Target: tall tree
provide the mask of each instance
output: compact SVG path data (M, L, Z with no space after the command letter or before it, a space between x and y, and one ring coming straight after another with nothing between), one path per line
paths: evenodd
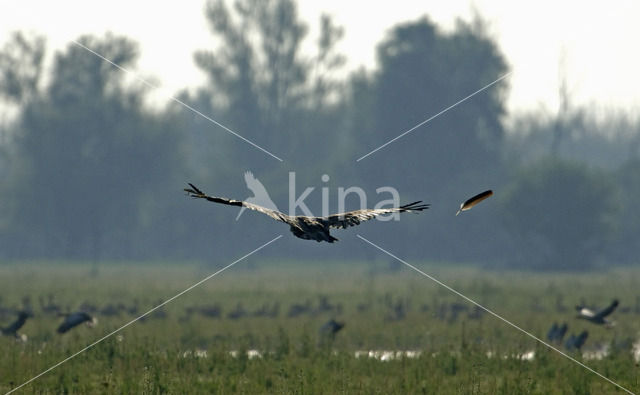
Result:
M371 150L384 143L505 74L507 69L505 61L493 41L486 34L481 22L470 24L459 22L453 33L443 33L427 18L416 21L397 26L378 47L379 70L375 78L375 98L371 115L374 119L375 129L362 131L363 145ZM499 164L503 130L501 119L505 112L504 99L505 81L464 102L377 153L361 165L379 167L383 174L391 174L417 167L429 171L433 185L440 187L448 181L456 179L472 169L489 169ZM380 165L399 156L404 158L392 169Z
M636 158L632 158L624 163L616 172L616 180L622 191L621 196L621 213L618 224L619 230L619 237L616 241L615 246L610 253L619 262L631 264L637 264L640 251L640 212L638 211L636 201L640 195L640 159Z
M287 133L291 117L299 107L303 98L308 69L305 61L300 58L300 44L307 31L306 26L297 19L297 9L294 3L288 0L267 1L247 0L234 2L233 13L222 0L207 2L206 15L213 33L221 39L224 44L216 51L198 51L195 56L196 64L208 75L213 91L220 92L212 97L225 103L225 121L243 135L267 149L280 147L280 142Z
M377 47L378 69L367 76L354 79L352 104L353 112L359 120L351 125L351 134L358 143L359 151L354 160L381 146L441 111L496 80L508 71L505 59L479 19L470 23L459 22L452 32L443 32L425 16L418 20L401 24L391 29L384 40ZM356 164L367 188L372 189L382 186L392 186L398 189L404 201L424 199L438 207L448 208L455 213L456 207L464 197L490 187L497 189L503 178L502 146L504 134L502 119L505 113L505 93L508 82L504 80L470 98L399 139L360 161ZM412 244L411 238L420 235L433 241L434 247L429 253L440 259L471 259L477 251L499 242L471 227L457 229L448 218L449 213L445 210L430 212L431 221L438 225L426 228L407 228L407 234L402 234L399 243ZM460 239L470 240L463 249L460 245Z
M340 85L330 75L344 64L344 58L335 51L335 46L342 36L342 28L336 27L328 16L322 16L321 29L316 56L303 55L301 45L308 32L308 26L299 19L296 3L291 0L235 0L232 7L222 0L213 0L207 3L206 16L213 33L221 42L216 49L198 51L195 55L195 63L209 77L209 85L204 89L209 93L225 124L242 135L268 150L275 151L291 160L301 149L303 153L314 152L313 146L306 147L304 142L314 134L312 125L300 123L309 120L308 115L322 113ZM236 163L250 163L254 153L242 146L242 150L234 150Z
M15 214L15 205L16 201L12 188L13 184L12 179L20 175L13 171L16 154L14 147L14 142L16 126L7 115L14 110L18 110L32 100L37 93L42 72L45 49L45 39L40 36L27 35L21 32L14 32L4 46L0 52L0 98L3 103L6 112L1 113L0 126L0 177L3 181L0 185L0 193L3 197L0 203L0 239L12 232L11 223L11 216Z
M335 70L339 70L346 62L346 56L336 51L336 44L344 37L344 28L335 25L331 18L327 15L321 15L320 34L318 40L318 52L313 61L313 81L312 104L313 108L319 109L327 105L330 100L335 101L339 99L331 96L342 91L341 87L342 83L331 76Z
M30 36L20 32L14 32L0 53L0 94L6 100L15 104L20 104L25 102L36 93L40 80L42 72L42 64L45 51L45 39L40 36Z
M101 258L107 250L112 257L131 253L132 240L142 213L149 203L143 201L176 169L180 143L167 118L153 113L144 107L144 90L139 86L128 86L121 71L82 48L72 44L62 53L55 54L51 80L45 90L23 108L18 125L16 166L21 176L14 187L20 215L14 217L16 229L22 229L23 245L31 254L75 258ZM125 38L108 35L101 39L89 36L80 37L79 42L123 67L132 67L138 54L137 45ZM155 206L162 199L155 199Z
M10 107L19 107L26 104L37 92L42 72L45 49L45 40L42 36L26 35L21 32L14 32L0 52L0 98ZM0 177L6 180L8 167L5 163L10 149L12 128L2 112L0 122Z

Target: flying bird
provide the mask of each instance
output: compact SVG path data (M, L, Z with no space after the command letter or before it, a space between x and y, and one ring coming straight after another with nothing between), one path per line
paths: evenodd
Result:
M12 336L19 340L26 340L26 336L18 333L17 331L24 326L27 319L33 316L30 312L24 311L20 311L16 320L11 324L4 328L0 329L3 335Z
M75 313L68 314L62 324L58 327L57 332L62 334L85 322L88 327L93 327L97 323L97 319L85 312L73 312Z
M610 327L614 326L614 322L606 319L605 318L613 312L617 308L619 301L615 298L609 306L599 312L595 312L588 308L580 305L575 307L578 312L577 318L584 319L593 323Z
M190 183L190 188L184 189L191 197L205 199L212 202L234 206L243 207L263 213L276 220L290 225L290 230L296 237L307 240L315 240L318 242L324 241L332 243L338 240L330 234L330 228L345 228L352 226L359 225L362 221L366 221L381 215L399 212L418 212L429 208L429 204L423 204L419 201L398 207L378 209L365 209L336 214L324 217L302 216L290 216L273 209L266 208L256 204L249 202L209 196Z
M456 216L459 215L462 211L466 211L470 209L480 202L484 200L493 195L493 194L492 190L487 190L470 198L460 205L460 208L456 214Z

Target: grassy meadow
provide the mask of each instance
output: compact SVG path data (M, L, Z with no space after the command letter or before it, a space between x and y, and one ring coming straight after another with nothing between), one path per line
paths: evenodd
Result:
M481 310L411 269L391 262L278 262L250 257L21 388L15 393L247 393L379 393L508 394L623 393L620 389ZM19 332L29 336L25 343L8 336L0 337L0 391L7 392L228 264L206 265L195 263L93 264L29 262L0 264L0 326L5 327L15 319L15 310L30 309L34 315ZM590 336L580 352L566 352L607 377L634 392L640 389L639 368L630 350L640 336L640 269L624 268L586 274L513 272L419 262L410 263L542 339L553 322L569 324L568 336L588 329ZM622 302L612 317L618 324L610 330L576 319L574 306L580 302L604 308L615 297ZM86 310L99 319L93 329L82 325L62 335L55 332L62 319L58 313ZM319 330L330 318L346 324L334 337ZM587 353L607 349L602 358L589 358Z

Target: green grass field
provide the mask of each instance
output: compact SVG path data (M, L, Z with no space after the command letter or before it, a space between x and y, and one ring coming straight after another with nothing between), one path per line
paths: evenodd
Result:
M20 389L17 393L381 393L508 394L623 393L620 389L490 315L481 313L470 303L410 269L382 261L367 264L355 262L273 262L251 257L222 273ZM218 267L177 263L129 264L8 263L0 265L1 326L7 326L14 318L12 311L30 306L35 316L19 331L30 338L25 344L6 336L0 338L0 391L7 392L228 264L222 261ZM570 333L590 331L583 353L608 346L610 351L603 359L586 359L578 351L570 355L635 393L640 387L640 375L630 347L640 336L640 269L621 268L598 273L572 274L514 272L413 262L417 267L542 339L553 322L568 322ZM582 301L601 307L616 297L622 302L612 317L618 324L610 330L576 319L574 306ZM47 309L54 306L62 311L91 310L100 322L93 329L82 325L61 336L55 330L63 319ZM386 361L354 354L372 350L410 351L419 354ZM320 333L319 328L332 317L347 324L333 339ZM523 353L535 352L533 360L522 360ZM260 357L249 358L247 350L258 350Z

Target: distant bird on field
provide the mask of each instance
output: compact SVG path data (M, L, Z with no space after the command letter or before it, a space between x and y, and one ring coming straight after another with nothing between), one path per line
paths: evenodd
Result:
M272 305L266 303L264 304L253 312L252 315L256 317L260 317L275 318L278 316L280 308L280 303L276 302Z
M609 306L599 312L595 312L588 308L581 305L575 307L578 312L577 318L584 319L595 324L604 325L609 328L614 326L616 324L613 322L604 318L609 315L616 309L619 304L619 302L616 298Z
M466 211L469 210L477 204L482 201L493 195L493 194L492 190L488 190L481 193L470 198L464 202L460 205L460 208L456 214L456 216L460 214L462 211Z
M18 318L11 324L6 327L1 329L2 334L8 336L12 336L19 340L26 341L26 335L20 334L17 331L24 326L27 319L33 316L30 312L24 311L20 311L18 314Z
M235 320L246 317L248 313L243 306L242 303L238 303L235 309L227 314L227 317L230 319Z
M243 207L263 213L278 221L283 222L290 225L290 230L296 237L307 240L315 240L318 242L324 241L332 243L338 240L330 234L330 228L346 228L350 226L358 225L363 221L369 220L381 215L399 212L418 212L429 208L429 204L424 204L420 201L397 207L382 209L365 209L336 214L325 217L297 216L291 216L272 209L267 208L245 201L241 201L209 196L190 183L191 188L184 189L191 197L205 199L212 202L234 206Z
M344 322L338 322L332 319L322 325L319 331L321 336L320 341L322 343L329 341L334 341L336 334L344 328L345 324Z
M560 326L558 326L558 324L554 322L554 323L547 333L547 340L551 342L561 342L563 339L567 331L568 327L566 323L564 323Z
M565 348L566 348L571 351L575 350L579 350L584 344L585 343L587 338L588 338L588 332L586 331L582 331L578 336L572 335L569 337L565 343Z
M554 322L552 326L547 333L547 340L552 341L555 339L555 335L558 330L558 326L557 322Z
M297 303L290 306L289 311L288 309L287 317L292 318L299 316L303 314L311 313L312 309L311 307L311 303L308 299L304 304Z
M62 309L62 307L54 302L54 298L53 295L49 294L48 296L48 300L45 300L43 295L42 297L42 294L39 298L40 305L41 307L41 311L45 314L52 314L56 315L59 314Z
M221 307L217 304L210 305L206 305L195 307L189 307L185 310L188 314L195 313L199 313L201 316L211 318L219 318L222 313Z
M73 312L75 313L68 314L62 324L58 327L57 332L62 334L79 325L85 322L88 327L93 327L97 323L97 319L85 312Z

